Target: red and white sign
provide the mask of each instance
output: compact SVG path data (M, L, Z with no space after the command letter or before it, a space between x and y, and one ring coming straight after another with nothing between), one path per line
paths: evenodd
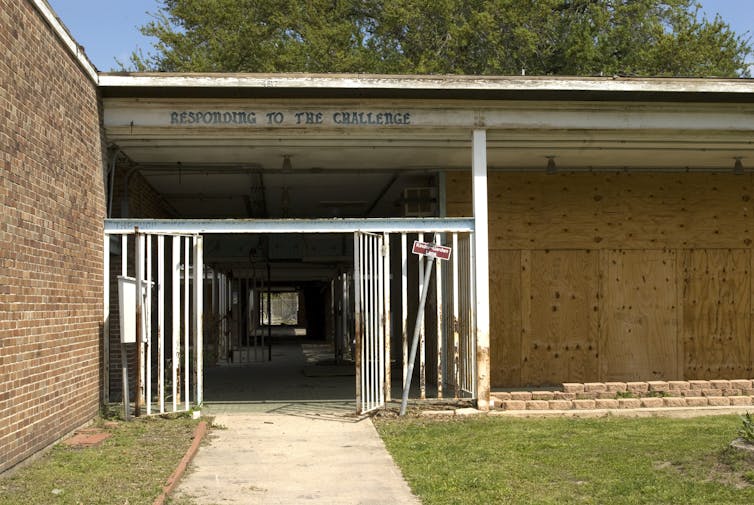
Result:
M446 246L430 243L414 241L412 251L414 254L421 255L443 260L449 260L451 253L451 248Z

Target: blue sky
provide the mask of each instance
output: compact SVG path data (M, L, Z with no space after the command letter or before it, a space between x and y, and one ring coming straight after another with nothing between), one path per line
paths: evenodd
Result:
M80 45L84 46L87 55L98 69L104 71L117 69L116 58L126 63L131 52L139 46L147 53L151 48L151 41L140 34L137 28L150 20L148 12L156 12L159 7L157 0L47 0ZM704 10L712 18L716 12L739 34L747 32L754 36L754 0L700 0Z

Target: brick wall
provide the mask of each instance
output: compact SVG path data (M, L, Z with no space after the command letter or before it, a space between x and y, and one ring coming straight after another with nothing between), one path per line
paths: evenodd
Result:
M103 158L97 89L30 2L23 0L0 0L0 133L0 472L8 469L92 418L98 413L101 377L102 245L104 202L102 178Z

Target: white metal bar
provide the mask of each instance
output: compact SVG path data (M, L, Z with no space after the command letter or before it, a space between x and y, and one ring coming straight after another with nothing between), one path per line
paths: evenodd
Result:
M164 236L160 235L157 239L157 278L158 316L157 320L158 370L158 391L159 413L165 413L165 369L164 336L165 328L165 308L164 304L165 292L164 286L165 280L165 251Z
M426 347L425 324L425 319L423 316L419 322L419 346L420 360L419 377L420 397L422 400L426 399ZM419 278L419 288L418 292L420 301L424 287L425 281L424 275L425 275L424 269L425 261L427 261L423 255L419 255L419 262L418 274ZM424 242L424 233L418 233L418 242Z
M385 335L384 358L384 366L385 374L384 381L385 401L391 401L391 385L392 381L391 370L391 341L392 337L391 304L391 260L390 235L385 233L383 237L383 255L384 263L383 270L384 272L383 283L385 310L383 311Z
M144 314L143 291L144 261L144 234L136 234L135 239L135 288L136 310L136 328L137 334L136 349L138 366L136 373L139 380L137 382L138 386L135 391L136 397L135 411L137 416L140 415L140 408L144 402L144 381L145 377L144 356L144 335L143 328Z
M406 233L401 233L401 288L402 318L402 384L405 384L407 379L408 353L408 295L407 280L408 276L407 245L407 237Z
M478 385L475 379L477 376L477 357L476 334L475 328L477 328L476 311L476 280L475 269L476 259L474 238L473 233L469 235L469 267L470 275L469 280L470 316L470 325L471 329L470 348L471 352L470 363L472 394L473 397L478 397Z
M354 308L355 354L354 358L355 364L355 372L356 398L358 413L364 413L364 374L362 356L363 334L361 328L362 323L361 298L361 281L362 277L361 270L361 233L354 233L354 240Z
M145 235L146 245L146 302L143 316L145 323L145 336L146 376L145 389L146 411L147 416L151 414L152 392L151 384L152 378L152 336L151 332L152 326L152 266L152 244L153 240L151 235Z
M128 374L128 361L126 345L122 340L122 334L121 336L120 350L121 360L121 391L124 408L124 418L128 421L130 418L130 397ZM123 235L121 241L121 275L126 278L127 275L128 238L127 235Z
M442 273L441 264L444 262L439 260L435 262L436 304L436 326L437 348L437 399L443 398L443 371L442 367L443 341L443 291ZM435 244L441 244L441 237L440 233L435 233Z
M364 250L365 256L365 263L367 267L365 274L365 291L366 293L364 311L366 315L368 324L366 333L367 351L367 368L368 372L367 377L368 382L367 387L367 406L370 411L374 402L373 387L374 381L373 370L374 356L373 352L374 338L374 311L372 308L374 304L373 281L374 276L373 269L373 257L372 236L365 236L365 246Z
M218 276L219 286L218 284L219 312L218 317L220 317L220 335L218 341L219 352L222 362L227 362L228 357L227 334L227 322L226 318L227 312L227 303L226 299L227 295L226 281L226 277L224 273L220 273Z
M385 377L384 368L385 334L384 323L384 284L383 279L384 275L383 262L383 240L381 235L374 238L375 246L375 269L377 274L374 280L376 299L375 324L376 328L375 357L376 379L375 383L376 397L376 406L381 407L384 402L384 389L385 385L384 381Z
M172 307L172 334L171 345L172 349L171 354L172 384L172 407L174 413L178 410L178 398L180 389L178 373L180 362L180 339L181 335L180 322L181 293L180 278L181 271L180 254L181 237L175 235L172 239L172 261L171 265L172 273L172 293L171 297Z
M490 393L489 328L490 323L489 304L489 260L487 162L486 130L479 129L472 132L472 203L474 223L474 233L475 267L474 271L476 292L475 297L475 317L476 321L475 336L477 362L476 367L476 375L477 407L481 410L489 410Z
M184 409L189 411L190 391L190 307L189 305L190 299L190 237L185 237L184 242L184 257L183 274L184 278L183 319L184 329L183 333L184 339L183 352L184 368L183 372L184 392Z
M453 271L452 278L453 316L452 322L453 340L453 370L454 392L455 398L459 398L460 392L459 341L459 288L458 254L452 254L452 267ZM458 251L458 233L453 233L452 241L453 245L453 250Z
M127 274L127 267L128 245L128 236L123 234L121 241L121 275L125 277Z
M103 279L104 283L103 296L103 388L102 397L104 406L109 404L110 376L110 236L104 233L103 252Z
M354 218L336 219L225 219L212 220L192 219L153 219L111 218L105 220L105 232L109 234L132 234L136 226L141 232L157 233L203 234L297 233L345 233L368 232L374 233L425 232L470 232L474 230L474 219L466 217L459 218L380 218L358 219Z
M203 238L200 234L194 237L194 323L195 327L196 379L196 386L195 403L200 406L203 401L203 305L204 283L203 246Z

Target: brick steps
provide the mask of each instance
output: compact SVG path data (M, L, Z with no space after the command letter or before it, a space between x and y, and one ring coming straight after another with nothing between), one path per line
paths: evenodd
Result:
M685 408L692 407L704 407L745 406L754 405L754 394L753 381L749 379L711 380L629 382L582 383L564 383L559 390L548 390L496 392L491 393L495 408L505 410L577 410L600 409L625 409L671 407Z

